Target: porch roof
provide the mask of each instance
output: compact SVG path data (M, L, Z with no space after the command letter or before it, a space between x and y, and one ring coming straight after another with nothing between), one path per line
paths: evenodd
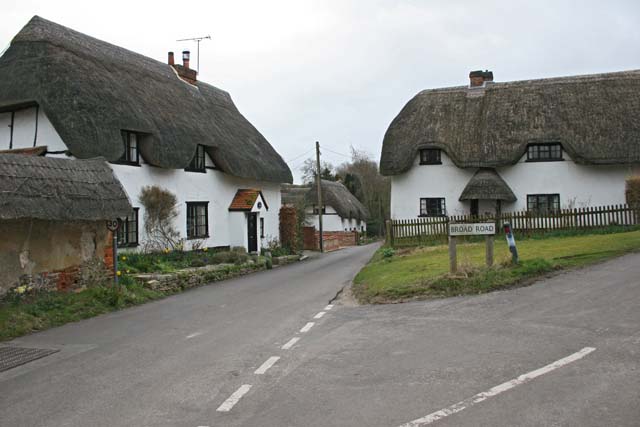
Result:
M461 194L459 200L462 201L475 199L494 200L502 200L510 202L516 201L517 199L510 187L493 168L480 168L473 176L468 183Z
M229 207L229 211L251 211L259 196L264 204L266 209L268 210L268 206L266 201L261 191L257 189L238 189Z

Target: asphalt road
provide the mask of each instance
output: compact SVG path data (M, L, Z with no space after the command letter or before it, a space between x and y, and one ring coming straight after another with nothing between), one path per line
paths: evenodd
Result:
M477 296L396 305L351 307L339 304L326 307L337 291L347 283L372 254L373 246L348 249L287 267L205 287L147 305L69 325L17 340L14 344L61 349L59 353L0 374L0 425L7 426L370 426L396 427L420 418L416 425L463 426L639 426L640 418L640 254L630 255L579 271L562 274L524 288Z

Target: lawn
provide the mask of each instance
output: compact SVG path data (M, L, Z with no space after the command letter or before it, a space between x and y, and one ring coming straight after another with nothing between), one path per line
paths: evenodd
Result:
M582 266L640 249L640 230L610 234L598 234L562 237L555 237L518 240L517 245L521 263L516 266L509 265L510 254L503 238L495 240L495 265L492 269L484 267L485 248L484 243L473 243L458 245L458 256L459 274L453 278L448 274L449 262L447 245L396 250L394 254L387 247L378 251L367 266L363 268L354 280L353 293L359 301L373 303L397 302L417 298L429 298L482 293L522 283L555 270Z

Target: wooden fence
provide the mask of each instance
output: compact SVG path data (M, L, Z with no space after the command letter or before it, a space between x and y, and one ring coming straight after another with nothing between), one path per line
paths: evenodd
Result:
M456 223L491 222L497 222L497 232L502 233L502 223L509 222L516 233L528 235L557 230L572 230L598 228L612 226L633 226L640 225L640 208L626 205L605 206L570 209L562 209L556 212L542 215L530 211L510 212L505 212L498 216L492 215L473 216L469 215L459 215L435 217L423 217L412 219L387 221L387 241L393 246L425 243L431 241L445 240L448 234L448 225Z

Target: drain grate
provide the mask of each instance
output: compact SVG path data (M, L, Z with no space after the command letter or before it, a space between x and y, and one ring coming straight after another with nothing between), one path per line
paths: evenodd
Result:
M58 352L59 350L31 348L0 346L0 372L2 372L27 363Z

